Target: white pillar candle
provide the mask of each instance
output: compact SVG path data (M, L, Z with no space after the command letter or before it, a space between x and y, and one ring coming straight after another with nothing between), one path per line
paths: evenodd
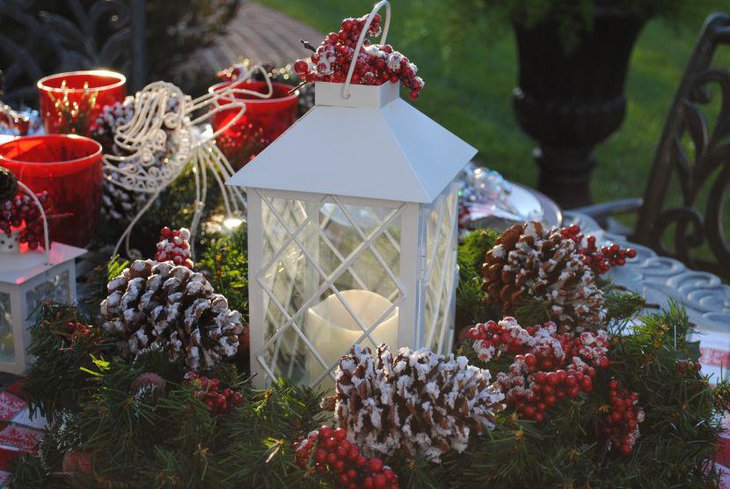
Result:
M352 348L364 332L336 294L332 294L324 300L307 311L306 322L306 333L312 344L327 364L331 365ZM389 300L378 294L365 290L346 290L340 293L352 312L358 317L367 329L393 305ZM377 347L384 342L392 348L397 346L398 310L396 306L370 333ZM323 367L311 351L307 358L307 369L310 383L316 380L322 374ZM363 344L370 346L369 341L364 339Z

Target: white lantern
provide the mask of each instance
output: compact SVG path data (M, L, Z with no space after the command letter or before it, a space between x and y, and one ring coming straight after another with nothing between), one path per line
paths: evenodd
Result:
M426 347L438 352L450 351L452 345L455 290L457 283L457 195L455 178L477 151L401 99L398 84L389 83L379 86L315 83L315 107L229 180L230 184L246 188L248 201L249 299L251 342L251 366L259 386L281 377L296 383L328 385L340 356L357 343L373 348L383 342L392 347Z
M73 303L76 299L76 281L75 258L84 254L87 250L56 242L49 249L47 226L41 205L30 190L18 181L19 186L32 197L41 210L44 221L45 241L45 249L29 250L26 245L19 243L18 231L13 232L10 237L0 232L0 371L15 374L22 374L26 369L29 360L26 354L26 349L29 343L28 328L33 321L34 314L45 300L63 303Z

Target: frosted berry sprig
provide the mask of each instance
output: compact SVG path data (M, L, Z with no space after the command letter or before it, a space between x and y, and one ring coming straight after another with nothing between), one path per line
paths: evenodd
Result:
M609 397L610 405L604 429L610 447L619 450L625 455L630 455L640 434L639 425L644 419L645 415L643 410L638 404L638 394L625 389L620 381L613 378L609 383Z
M539 368L546 370L551 370L560 367L561 363L569 361L577 354L595 367L605 368L608 364L608 335L603 329L595 332L586 331L576 336L570 333L557 334L557 325L552 322L525 328L519 325L514 317L506 317L498 322L492 321L472 327L467 334L474 341L473 348L482 361L489 362L499 352L519 354L531 353L537 356Z
M214 378L209 378L205 376L201 376L194 372L187 372L183 385L188 386L192 385L194 388L194 396L203 401L206 406L211 410L212 414L216 415L229 413L233 408L241 404L243 400L242 394L228 387L222 387L220 379Z
M87 335L90 331L90 327L80 322L68 322L66 325L66 330L68 334L75 335L77 334L82 335Z
M693 373L701 371L702 366L700 362L694 362L690 360L682 359L677 361L676 368L678 373Z
M579 226L574 224L561 230L562 237L566 239L570 239L578 245L578 252L585 257L586 262L597 276L598 275L608 272L612 267L625 265L627 258L633 258L637 256L637 251L632 248L621 248L618 244L604 245L599 249L596 244L596 236L584 236Z
M521 416L540 422L544 421L547 411L565 397L575 398L582 392L591 392L597 368L608 367L608 336L605 331L585 332L576 337L568 333L558 334L556 325L552 322L523 329L514 318L507 317L498 323L493 321L477 325L469 330L469 336L473 341L473 348L480 359L487 362L506 354L516 354L507 371L497 374L496 383L504 394L506 403L515 408Z
M20 243L28 243L28 248L32 250L44 245L44 238L43 223L40 211L29 195L21 194L17 194L14 198L3 201L0 205L0 230L7 235L10 235L13 229L19 228L25 223L25 227L20 234ZM47 191L36 194L47 216L52 206L51 200L48 196Z
M306 438L301 438L293 443L292 447L295 451L295 462L299 467L313 470L317 473L329 476L335 487L345 489L399 489L398 476L378 458L372 458L368 459L360 453L359 447L348 440L346 430L342 428L334 428L327 426L323 426L317 430L310 432Z
M190 237L190 231L184 227L177 230L173 230L168 227L164 227L161 232L160 239L157 245L157 250L155 256L155 260L159 262L172 261L175 265L184 266L193 270L193 263L191 259L191 254L189 241Z
M387 82L401 82L409 91L409 97L416 99L426 83L417 75L418 68L408 58L388 44L383 45L371 43L367 38L378 36L382 32L380 15L375 15L363 44L362 50L358 53L352 80L352 84L373 85L381 85ZM343 83L346 79L349 68L354 56L356 46L368 16L357 18L348 18L343 20L339 31L328 34L309 60L298 60L293 66L295 71L304 82L322 81L326 82Z
M65 326L65 331L60 334L69 341L68 348L73 348L77 342L83 339L88 337L92 331L92 327L84 324L80 322L76 322L68 321Z

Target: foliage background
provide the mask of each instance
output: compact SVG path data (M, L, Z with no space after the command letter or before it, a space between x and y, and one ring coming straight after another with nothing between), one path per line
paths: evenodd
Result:
M426 82L426 88L415 104L422 111L479 149L478 161L500 172L508 179L531 185L537 184L537 170L531 155L534 144L518 127L511 110L511 93L517 80L517 60L512 30L501 15L481 15L484 0L395 0L393 4L393 18L388 40L419 66L419 74ZM622 128L597 149L598 166L593 185L594 201L604 201L642 195L665 119L696 37L706 16L715 11L730 11L730 3L726 0L682 1L672 20L658 19L650 21L642 32L632 56L626 87L627 115ZM259 0L264 3L327 32L337 29L342 18L365 14L373 3L359 0ZM730 66L730 53L726 52L718 59L723 66ZM542 5L556 3L543 0L532 0L524 3ZM516 1L486 1L510 5ZM726 204L726 215L730 215L730 200Z

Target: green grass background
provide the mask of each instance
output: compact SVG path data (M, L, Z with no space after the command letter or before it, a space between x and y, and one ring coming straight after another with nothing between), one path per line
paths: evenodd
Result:
M514 181L535 185L537 172L531 154L534 144L517 126L511 110L511 93L516 81L516 55L513 34L509 28L496 29L479 16L465 16L453 9L453 3L442 0L394 0L390 42L419 66L419 73L427 82L421 97L415 103L421 110L479 149L479 160ZM649 170L669 106L705 16L714 11L730 11L730 0L685 0L694 2L691 11L673 26L659 20L651 20L644 29L633 53L626 88L628 102L627 115L622 128L597 149L598 167L593 180L593 195L597 202L643 194ZM373 2L357 0L258 0L326 32L337 30L341 18L362 15L369 11ZM309 41L317 45L320 39Z

